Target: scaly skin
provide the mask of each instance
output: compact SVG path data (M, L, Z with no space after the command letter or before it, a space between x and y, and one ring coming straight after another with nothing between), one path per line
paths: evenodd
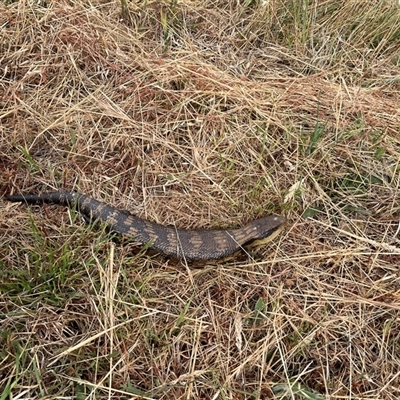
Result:
M32 194L7 196L6 200L14 202L24 202L28 204L34 204L53 203L73 207L92 220L99 220L105 223L114 232L134 238L139 243L143 245L150 243L150 247L160 253L173 258L183 258L189 261L195 261L217 259L225 257L243 248L244 245L256 240L265 239L277 230L285 221L284 217L273 215L255 220L238 229L216 230L186 230L154 223L140 218L126 211L122 211L85 195L72 192L48 192L40 195Z

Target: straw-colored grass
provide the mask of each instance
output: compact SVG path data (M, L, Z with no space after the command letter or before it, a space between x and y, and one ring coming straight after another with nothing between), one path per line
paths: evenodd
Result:
M400 86L400 7L398 1L188 1L99 2L23 0L0 5L0 195L74 189L153 221L188 228L237 226L272 212L285 215L289 222L284 232L272 242L232 258L194 267L140 251L132 239L111 237L102 226L87 226L75 212L57 206L31 207L0 201L0 399L100 399L104 398L185 399L398 399L400 395Z

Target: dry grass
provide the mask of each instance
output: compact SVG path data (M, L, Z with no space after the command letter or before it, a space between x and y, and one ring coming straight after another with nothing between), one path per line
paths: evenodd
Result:
M245 255L195 268L136 251L128 240L114 242L100 227L87 227L75 214L60 207L29 208L0 201L0 399L62 398L243 399L289 398L304 399L398 399L400 395L400 226L400 96L399 91L400 9L397 1L209 1L135 2L23 1L0 6L0 194L58 189L78 190L157 222L192 228L236 225L272 212L285 214L290 222L285 232L271 244L259 248L253 257Z

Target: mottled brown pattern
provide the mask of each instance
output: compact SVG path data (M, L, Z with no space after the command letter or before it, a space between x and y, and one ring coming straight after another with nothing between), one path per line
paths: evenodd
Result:
M135 216L126 211L121 211L87 196L71 192L52 192L39 195L15 195L6 197L6 201L23 202L30 204L54 203L74 207L92 220L99 220L107 224L113 232L132 237L139 243L144 245L149 243L151 248L161 253L174 258L184 258L191 261L218 259L229 255L239 250L246 244L254 240L268 237L286 221L283 217L274 215L255 220L238 229L218 230L189 230L179 229L154 223Z

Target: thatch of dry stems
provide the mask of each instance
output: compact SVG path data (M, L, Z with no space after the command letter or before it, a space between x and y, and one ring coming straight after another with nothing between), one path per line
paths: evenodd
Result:
M0 5L0 195L12 192L38 192L57 189L77 190L157 222L189 228L235 226L269 213L283 213L290 221L284 233L272 243L230 259L197 267L147 255L125 238L114 241L99 227L82 224L76 214L57 207L29 208L0 201L0 385L4 398L105 398L212 399L314 398L399 399L400 266L399 220L400 100L399 88L400 10L397 2L307 1L259 1L85 2L63 1L21 1Z

